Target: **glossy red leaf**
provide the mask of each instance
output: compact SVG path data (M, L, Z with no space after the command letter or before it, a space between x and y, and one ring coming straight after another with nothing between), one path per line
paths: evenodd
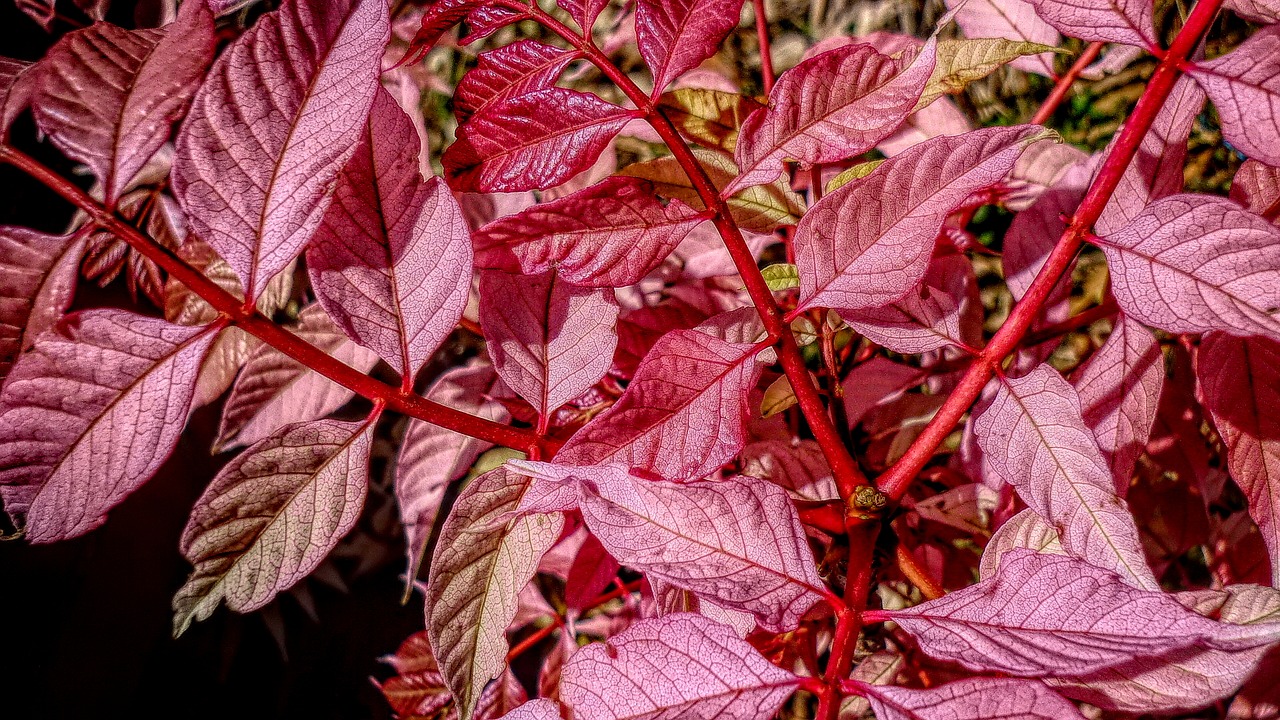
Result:
M1190 612L1167 593L1134 589L1115 574L1069 556L1040 554L1016 547L1004 556L995 575L977 584L914 607L882 613L914 636L924 651L933 657L956 662L976 672L1001 672L1024 677L1072 677L1125 664L1134 659L1203 648L1238 650L1266 644L1266 637L1245 633Z
M462 121L489 106L509 98L552 87L565 67L579 56L577 52L548 45L531 40L523 39L479 55L476 67L466 73L458 83L453 96L454 110Z
M482 452L491 448L490 443L413 418L409 422L400 446L395 473L395 492L401 520L405 530L409 579L416 578L441 501L450 483L464 476ZM425 395L427 399L467 413L498 422L506 422L510 417L502 403L495 399L497 376L489 364L473 364L448 370L438 378Z
M1280 304L1280 228L1225 199L1184 193L1153 202L1127 226L1098 240L1107 256L1114 296L1125 313L1143 324L1176 333L1196 333L1219 329L1239 335L1262 334L1280 338L1280 320L1272 313Z
M563 281L551 273L539 275L512 275L496 271L484 271L480 283L480 320L495 369L509 387L531 404L536 412L544 418L594 385L609 369L617 343L616 322L618 307L611 290L582 288Z
M335 180L357 146L377 87L383 48L389 35L386 5L382 0L289 0L277 11L267 14L225 50L211 68L209 80L199 89L178 140L171 181L195 234L209 243L229 262L252 298L257 298L274 275L286 267L305 247L327 210Z
M508 646L505 633L516 614L518 593L535 574L540 558L560 536L564 521L561 515L529 515L509 519L530 485L530 480L500 467L473 480L462 492L442 528L432 560L426 594L426 622L431 642L463 720L470 720L485 686L505 669Z
M182 116L213 57L215 41L212 16L204 2L184 3L175 22L160 29L126 30L103 22L65 35L43 59L40 87L33 100L33 114L38 125L67 156L86 164L102 184L106 203L114 207L131 179L169 138L171 125Z
M739 22L743 0L637 0L635 22L638 47L654 78L653 97L660 95L674 79L697 66L716 53L727 35Z
M333 320L352 340L374 351L403 376L412 378L458 323L466 306L472 275L470 235L460 207L441 179L423 182L418 169L419 140L410 121L387 91L378 91L360 146L339 177L333 200L305 255L316 296Z
M310 574L355 524L362 510L368 484L368 461L375 415L359 423L324 420L293 424L250 447L224 467L196 503L181 540L181 551L196 568L173 599L175 636L184 632L191 622L208 618L222 599L232 611L247 612L257 609Z
M796 261L800 274L800 309L815 307L854 309L883 306L900 299L925 276L938 234L947 216L971 194L1001 182L1026 146L1045 137L1043 129L1035 125L983 129L953 137L940 137L921 143L879 165L870 175L847 183L815 204L799 223L795 239ZM867 197L881 198L878 202L864 202Z
M1250 157L1274 166L1280 166L1280 26L1272 25L1260 30L1231 52L1212 60L1196 62L1186 71L1200 83L1216 107L1226 141Z
M800 678L772 664L747 642L737 637L729 627L697 614L686 613L639 621L605 643L593 643L578 650L563 669L560 696L579 720L658 720L675 717L697 720L753 720L771 717L800 683Z
M756 383L761 369L755 358L760 349L752 343L726 342L696 329L670 332L658 342L638 368L633 379L616 404L589 423L568 441L556 459L567 464L595 464L607 461L645 469L661 477L672 479L699 479L717 470L741 449L745 441L744 430L750 410L746 396Z
M0 226L0 345L0 385L4 381L20 353L30 347L40 334L52 328L71 302L77 279L77 270L84 247L84 234L55 236L20 227Z
M25 519L26 538L35 544L75 538L103 524L109 511L150 478L175 448L188 416L200 361L216 334L214 327L184 327L118 310L89 310L68 317L47 333L15 364L0 393L0 496L10 517Z
M225 404L215 446L222 449L254 443L272 434L276 429L293 422L318 419L333 412L348 402L355 395L352 391L315 372L271 346L263 345L256 350L242 369ZM317 304L300 312L297 334L315 347L362 372L369 372L378 361L376 354L350 341L332 322Z
M656 197L653 184L638 178L615 176L588 188L489 223L473 235L477 266L536 275L553 269L561 278L579 285L593 287L621 287L637 283L661 263L706 215L675 199L664 204Z
M1153 3L1148 0L1029 0L1039 17L1064 34L1089 41L1111 42L1147 48L1156 47L1153 19Z
M455 190L477 192L513 192L548 188L561 184L591 166L610 141L637 113L604 101L594 95L564 88L550 87L489 104L458 130L456 142L447 149L441 159L449 182Z
M1230 191L1230 197L1250 211L1255 213L1274 223L1280 220L1280 169L1254 160L1246 160L1240 167L1233 178Z
M1150 331L1122 313L1115 319L1112 333L1106 342L1089 360L1073 381L1081 403L1083 420L1091 430L1108 464L1118 492L1123 495L1126 491L1138 457L1144 452L1151 433L1165 376L1164 358L1158 343Z
M1039 17L1033 5L1025 0L946 0L946 5L956 11L955 20L967 38L1000 38L1037 43L1056 47L1062 40L1056 29ZM1052 77L1054 73L1053 54L1044 53L1039 55L1015 59L1008 65L1017 69Z
M617 561L725 607L752 613L763 628L776 632L794 629L803 615L826 595L799 519L786 490L765 480L743 476L725 480L680 483L634 477L624 465L612 464L582 467L512 460L509 465L538 478L535 484L553 486L553 492L539 491L551 498L561 487L576 490L578 506L589 529Z
M1197 359L1197 376L1205 407L1209 412L1227 450L1228 467L1232 478L1248 498L1249 514L1257 524L1270 554L1272 583L1280 585L1280 415L1280 343L1264 337L1238 338L1215 332L1203 337Z
M404 65L415 64L423 60L444 35L474 11L487 5L489 0L436 0L427 5L422 15L420 27L410 41L409 47L399 64Z
M584 36L590 36L594 25L599 15L609 4L608 0L557 0L557 4L566 11L584 32Z
M901 59L889 58L868 44L847 45L810 58L783 74L770 94L769 107L753 112L742 125L734 156L741 173L722 193L726 196L748 186L770 183L782 173L785 160L796 160L804 166L841 160L863 153L894 132L915 107L934 68L937 47L931 40L918 55L908 54Z
M1059 531L1065 551L1118 574L1135 587L1156 590L1160 587L1146 561L1132 515L1117 491L1117 486L1093 435L1083 421L1079 397L1071 386L1052 367L1042 364L1021 378L1000 380L992 402L974 420L974 431L988 467L1001 479L1015 487L1021 499Z
M1029 680L976 677L959 680L928 689L916 689L887 685L863 685L862 689L874 710L878 720L985 720L996 718L1003 720L1084 720L1076 706L1040 682Z

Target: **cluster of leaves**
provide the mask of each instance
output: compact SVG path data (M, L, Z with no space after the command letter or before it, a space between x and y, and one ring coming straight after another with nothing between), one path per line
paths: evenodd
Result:
M958 0L927 39L889 33L826 39L754 99L704 65L739 22L743 0L561 0L555 9L520 0L442 0L390 14L385 0L285 0L243 29L227 17L245 2L184 0L160 29L127 30L100 21L66 35L36 64L0 59L0 130L28 109L45 138L95 177L88 194L6 144L0 158L33 174L83 211L66 236L0 227L0 501L20 535L39 544L89 533L171 455L193 407L222 402L218 451L241 447L196 502L180 544L195 570L174 597L175 633L217 610L255 611L312 573L359 518L368 489L371 444L393 415L406 418L394 474L410 584L425 594L425 628L388 659L398 674L380 686L401 717L636 719L691 717L1063 718L1187 713L1244 719L1279 715L1280 621L1280 29L1274 0L1199 0L1167 48L1156 34L1150 0ZM1159 63L1128 121L1105 150L1090 156L1041 125L1075 80L1117 72L1147 53ZM433 177L421 107L421 60L463 26L465 47L521 20L540 24L554 42L522 39L486 50L450 92L459 127ZM1031 124L976 129L948 96L1006 66L1055 78L1057 90ZM1227 197L1183 192L1188 136L1209 100L1242 164ZM83 259L109 256L164 312L93 309L67 314ZM414 390L425 365L458 327L484 338L484 354ZM1198 50L1223 6L1260 27L1239 46L1208 60ZM1016 213L994 249L969 233L974 213L992 204ZM984 303L975 268L996 259L1014 307ZM1054 70L1063 35L1094 43L1065 75ZM615 85L617 102L567 86L595 69ZM1081 297L1070 282L1079 257L1108 273ZM650 73L637 81L610 60L633 42ZM516 677L510 659L537 652L538 677ZM650 154L619 168L619 137ZM29 13L52 19L53 2L20 1ZM352 419L356 394L373 406ZM760 268L765 251L789 260Z

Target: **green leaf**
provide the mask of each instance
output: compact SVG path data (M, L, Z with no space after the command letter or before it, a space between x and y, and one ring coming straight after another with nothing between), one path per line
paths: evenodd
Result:
M697 144L732 154L735 150L741 123L754 111L764 107L761 103L741 95L715 90L688 88L665 93L659 98L658 106L684 137Z
M878 159L861 163L850 168L842 172L828 182L825 188L825 193L829 194L855 179L859 179L868 175L878 167L884 160Z
M799 274L796 265L792 264L781 263L768 266L762 269L761 273L770 289L776 291L799 288Z
M1066 52L1057 48L1037 43L999 38L978 38L958 40L943 40L938 42L935 68L916 106L917 110L926 106L942 95L962 91L966 85L989 75L1000 67L1020 57L1047 52Z

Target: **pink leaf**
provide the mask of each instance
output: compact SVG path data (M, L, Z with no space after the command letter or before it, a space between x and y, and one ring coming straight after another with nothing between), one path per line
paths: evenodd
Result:
M617 341L615 328L618 306L610 290L581 288L565 282L552 273L533 276L484 271L480 283L480 320L495 369L509 387L531 404L536 412L544 418L594 385L610 367Z
M804 166L841 160L863 153L894 132L915 107L934 68L937 47L931 40L918 55L907 54L900 60L883 55L867 43L843 46L809 59L783 74L771 92L769 107L753 112L742 126L734 158L742 173L721 193L726 196L746 187L772 182L782 173L785 160L797 160Z
M1026 509L1021 511L1003 523L991 537L981 556L979 566L979 579L985 580L994 576L1005 553L1014 548L1025 548L1041 554L1065 555L1057 531L1032 509Z
M368 484L368 459L376 413L360 423L324 420L294 424L250 447L222 469L197 502L181 539L181 551L196 568L173 600L175 635L182 634L191 622L208 618L222 599L232 611L247 612L264 606L279 592L292 586L310 574L354 525L361 512Z
M553 700L542 698L538 698L525 703L501 716L501 720L561 720L561 713L559 705Z
M636 33L640 53L651 70L654 80L652 95L657 98L675 78L694 68L715 54L729 32L738 25L743 0L638 0L636 8Z
M738 637L745 639L756 627L756 620L752 614L736 610L729 610L699 597L693 593L670 584L655 576L646 578L652 590L659 617L679 613L696 612L712 620L729 626Z
M590 608L592 600L605 590L619 571L620 565L608 552L595 536L587 534L573 561L566 576L565 591L565 604L571 609L584 611Z
M253 354L239 375L224 408L216 446L222 449L251 444L269 436L278 428L292 422L317 419L336 411L355 395L352 391L311 370L272 347L263 345ZM353 343L337 328L317 304L300 312L297 334L303 339L333 357L363 372L371 370L378 360L376 354Z
M996 718L1003 720L1084 720L1076 706L1055 693L1042 683L1030 680L975 677L947 683L934 688L919 690L896 686L863 685L862 689L874 710L878 720L985 720Z
M947 6L956 10L955 19L967 38L1000 38L1057 46L1062 39L1053 27L1040 18L1032 4L1023 0L946 0ZM1053 77L1053 55L1047 52L1036 56L1018 58L1009 64L1012 68Z
M43 64L35 64L0 56L0 137L7 137L9 127L16 118L28 105L38 85L33 79L43 73Z
M584 36L590 37L592 29L599 15L609 4L608 0L557 0L557 4L564 9L583 31Z
M640 365L630 385L615 405L587 424L566 443L556 460L570 464L595 464L607 461L642 468L669 479L697 479L712 473L735 456L745 442L744 428L748 418L747 394L759 378L760 368L755 358L759 348L749 343L725 342L696 329L669 332L656 345Z
M793 441L770 439L753 442L742 449L740 460L743 474L768 480L786 489L795 497L820 501L834 500L839 497L833 476L820 446L812 440L799 440Z
M470 719L486 684L501 673L506 664L508 644L504 633L516 614L518 593L535 574L540 558L560 536L564 521L561 515L530 515L508 519L529 487L529 480L500 467L473 480L462 492L442 528L430 568L426 602L426 621L430 638L463 720Z
M1135 587L1153 590L1160 588L1145 560L1134 521L1121 497L1094 437L1082 419L1080 401L1074 389L1054 369L1043 363L1022 378L1000 380L992 402L974 420L974 431L989 468L1006 482L1014 486L1024 502L1059 530L1065 551L1103 568L1114 571Z
M1190 78L1184 76L1177 81L1169 97L1157 115L1151 129L1144 135L1136 155L1127 167L1115 192L1095 224L1096 233L1106 235L1118 230L1133 219L1154 200L1181 192L1184 184L1183 170L1187 156L1188 136L1205 103L1205 92Z
M1169 594L1132 588L1114 574L1069 556L1040 554L1018 547L1005 554L995 575L977 584L912 608L882 613L914 636L924 651L935 658L954 661L975 672L999 672L1028 677L1071 677L1174 651L1208 647L1227 650L1254 648L1263 641L1223 632L1224 626L1187 610Z
M487 5L489 0L436 0L427 5L423 12L420 26L411 40L409 46L399 64L406 65L418 63L428 54L445 34L474 11Z
M567 65L578 57L578 53L525 39L480 54L475 68L466 73L458 83L454 95L454 109L462 122L487 107L507 99L551 87Z
M1215 59L1195 63L1186 71L1199 82L1217 109L1225 139L1246 155L1273 166L1280 166L1280 26L1271 25L1260 30L1232 51Z
M708 319L706 313L690 304L677 298L673 298L657 305L642 307L632 311L622 313L617 324L619 339L615 360L615 371L630 379L643 359L662 335L671 330L689 329Z
M938 234L947 216L973 193L1001 182L1026 146L1044 137L1044 130L1034 125L983 129L953 137L939 137L920 144L884 162L868 176L851 181L816 203L799 223L795 241L800 280L801 309L813 307L856 309L882 306L899 300L924 277ZM881 197L882 202L863 202L866 197Z
M1280 228L1222 198L1184 194L1156 201L1143 210L1129 225L1099 240L1108 260L1114 296L1125 313L1143 324L1176 333L1198 333L1217 329L1239 335L1264 334L1280 338L1280 320L1272 314L1280 304Z
M610 464L582 467L511 461L520 471L539 476L536 484L576 485L579 507L590 530L620 563L692 592L726 608L751 612L763 628L776 632L793 629L807 610L826 595L799 519L786 491L768 481L742 476L726 480L679 483L634 477L624 465Z
M1275 0L1225 0L1224 6L1239 15L1253 22L1264 25L1280 22L1280 4Z
M176 21L162 28L130 31L102 22L66 35L51 49L42 63L42 80L32 105L37 124L66 155L87 165L103 185L106 204L114 207L131 179L169 138L171 125L181 117L213 57L215 40L212 18L204 2L184 3Z
M858 366L845 377L844 384L844 404L847 420L851 427L856 426L873 408L897 399L907 390L922 383L928 374L918 368L895 362L885 357L878 356Z
M172 452L186 423L200 361L216 335L214 327L183 327L118 310L93 310L71 315L39 339L14 366L0 394L0 497L11 517L25 516L26 538L34 543L54 542L84 534L105 522L107 512L149 479Z
M84 248L84 234L61 236L48 235L20 227L0 226L0 291L0 384L4 381L18 355L28 348L40 334L51 328L70 304L76 286L78 265Z
M334 198L306 254L313 288L320 302L341 329L357 343L376 352L400 374L411 379L458 323L467 302L472 276L470 235L460 208L442 180L422 182L418 169L418 136L411 123L386 90L378 90L364 135L339 179Z
M1246 160L1238 170L1233 178L1230 191L1230 197L1250 211L1255 213L1274 223L1280 220L1280 168L1270 166L1255 160Z
M257 298L270 280L301 252L325 215L335 180L355 149L375 93L382 52L390 32L383 0L293 0L263 17L221 54L211 70L209 79L197 93L190 114L179 136L171 181L196 235L208 242L232 265L251 298Z
M449 484L466 474L481 453L490 448L491 444L414 418L410 421L401 444L396 464L395 492L401 520L405 529L409 579L416 578L441 501ZM450 369L439 377L424 396L428 399L468 413L499 422L505 422L510 418L502 404L491 398L497 379L492 367L485 363Z
M962 312L968 300L968 286L977 286L970 263L963 255L952 255L933 260L922 282L898 301L882 307L842 313L843 317L855 331L893 351L906 354L924 353L950 346L964 347L967 343L962 330Z
M1144 451L1154 425L1158 403L1165 375L1164 360L1160 347L1151 332L1121 313L1116 319L1109 339L1088 361L1073 382L1083 408L1082 419L1091 430L1107 462L1119 493L1125 494L1137 460Z
M1205 406L1209 411L1226 447L1231 476L1247 497L1249 514L1256 522L1270 554L1273 584L1280 584L1280 418L1276 414L1280 406L1280 343L1264 337L1238 338L1217 332L1208 334L1202 339L1197 361L1197 374Z
M637 113L604 101L594 95L564 88L550 87L489 104L458 130L456 142L441 157L447 177L454 190L478 192L511 192L549 188L564 182L591 166L610 141Z
M770 663L728 627L697 614L677 614L638 622L605 643L594 643L578 650L565 666L561 681L561 697L579 720L658 720L675 717L697 720L753 720L771 717L799 684L799 677Z
M1038 16L1064 34L1088 41L1102 41L1149 48L1156 47L1153 18L1153 3L1148 0L1029 0Z
M677 200L660 203L651 183L636 178L615 176L578 192L498 220L483 227L473 236L477 266L534 274L553 270L562 278L576 284L593 287L620 287L635 284L657 266L695 226L705 219L702 213Z

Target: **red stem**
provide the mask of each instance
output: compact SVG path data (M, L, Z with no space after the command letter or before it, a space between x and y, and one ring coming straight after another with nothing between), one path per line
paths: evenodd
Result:
M768 22L765 5L765 0L753 0L753 4L761 64L763 90L765 95L770 94L776 79L771 56L771 44L768 26Z
M541 439L532 432L492 422L428 400L410 392L374 379L333 358L259 313L251 306L222 288L153 239L117 217L79 188L29 156L7 145L0 145L0 162L7 162L24 171L87 214L94 224L128 243L132 248L155 263L202 298L236 325L311 369L366 398L401 413L467 435L505 446L526 451L541 447L554 449L555 443Z
M1069 266L1114 192L1145 136L1168 97L1186 60L1214 20L1223 0L1200 0L1158 66L1066 231L1056 245L1021 302L1015 306L1008 319L973 363L938 412L898 462L878 479L877 486L893 500L900 500L912 481L961 419L1005 357L1017 347L1042 309L1053 288Z
M1081 74L1099 55L1105 43L1096 40L1090 44L1066 73L1059 78L1050 94L1031 119L1030 124L1043 124L1051 117L1067 96L1070 91L1071 87Z
M1060 322L1045 327L1038 331L1027 334L1020 344L1026 347L1033 347L1041 343L1058 338L1065 334L1088 326L1099 320L1115 314L1119 309L1114 299L1109 298L1101 304L1085 310Z
M917 562L911 551L900 543L895 552L895 558L899 569L908 580L921 591L922 595L928 600L934 600L943 596L945 591Z
M831 468L842 497L848 497L854 488L867 482L827 413L819 390L813 383L799 348L741 232L732 219L727 201L721 196L671 121L657 109L655 103L620 69L588 39L580 37L535 5L527 5L519 0L501 0L504 5L513 9L530 12L533 18L577 49L616 85L643 114L645 119L661 137L690 180L703 203L714 215L711 219L731 256L772 342L777 343L779 361L790 382L800 407Z
M535 646L554 632L563 626L563 620L558 616L553 616L553 621L527 637L507 652L506 661L508 663L529 649Z
M819 697L819 705L815 720L837 720L840 703L840 682L848 676L852 668L873 573L874 550L880 527L879 522L851 522L847 528L849 539L849 552L847 576L844 594L846 605L845 610L838 612L831 653L824 676L825 686Z

